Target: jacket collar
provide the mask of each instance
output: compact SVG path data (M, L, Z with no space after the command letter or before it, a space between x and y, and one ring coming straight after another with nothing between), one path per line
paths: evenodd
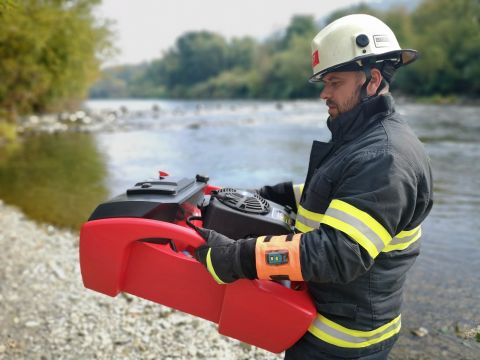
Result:
M375 123L380 119L391 114L395 111L393 97L389 94L377 96L372 98L359 104L351 110L334 119L328 117L327 124L332 134L332 141L336 142L349 141L357 137L367 129L371 124Z

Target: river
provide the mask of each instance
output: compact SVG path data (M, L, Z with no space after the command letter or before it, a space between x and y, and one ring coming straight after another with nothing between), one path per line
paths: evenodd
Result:
M98 100L86 102L85 107L96 113L110 108L111 125L89 132L68 132L28 136L20 147L0 156L0 198L19 205L29 215L44 221L76 227L84 220L99 201L122 192L137 181L155 176L160 169L175 175L189 177L199 174L207 174L215 185L252 188L287 180L302 183L305 175L312 139L327 141L330 134L325 124L326 108L320 101L273 102L255 101L210 101ZM407 280L403 318L402 337L390 357L394 359L480 358L480 343L461 336L462 331L480 326L480 222L476 216L480 211L480 140L480 116L477 106L423 105L401 101L396 108L408 121L425 145L432 162L435 184L435 204L423 227L422 251ZM428 329L428 336L418 337L410 332L420 327ZM70 211L72 217L64 222L61 217Z

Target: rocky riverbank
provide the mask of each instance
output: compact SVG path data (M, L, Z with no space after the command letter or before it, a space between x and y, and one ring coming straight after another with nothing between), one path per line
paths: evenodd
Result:
M78 260L78 234L70 231L57 229L50 225L38 224L28 219L17 209L0 201L0 359L117 359L121 358L136 359L278 359L282 357L220 335L216 331L215 324L133 296L123 295L113 298L85 289L82 284Z

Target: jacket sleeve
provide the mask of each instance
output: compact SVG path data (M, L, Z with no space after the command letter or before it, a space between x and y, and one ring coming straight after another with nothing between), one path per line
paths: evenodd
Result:
M414 167L409 164L399 155L383 151L381 152L368 152L358 155L350 162L337 185L332 191L330 204L321 218L319 228L303 234L300 244L300 260L303 278L307 281L345 283L349 282L368 271L381 251L390 243L393 237L409 223L414 213L416 200L416 179Z
M292 182L284 182L271 186L264 186L258 190L259 195L266 199L274 202L281 205L286 206L290 206L296 213L297 209L297 203L296 196L294 190L294 186Z

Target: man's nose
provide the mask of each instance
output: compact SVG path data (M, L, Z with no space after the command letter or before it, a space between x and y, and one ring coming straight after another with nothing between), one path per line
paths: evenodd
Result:
M330 93L327 89L327 86L324 85L323 88L320 93L320 98L324 100L326 100L330 97Z

